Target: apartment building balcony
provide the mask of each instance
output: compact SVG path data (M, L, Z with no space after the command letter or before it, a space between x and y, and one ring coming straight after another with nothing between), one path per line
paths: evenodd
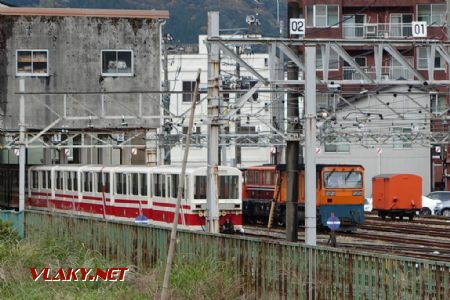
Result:
M343 26L343 37L347 39L358 39L365 38L369 39L376 38L385 38L394 39L412 37L412 23L375 23L347 24L344 21Z
M400 79L409 80L414 80L414 74L407 68L403 66L386 66L382 68L382 79L387 80L402 80ZM365 78L353 68L345 66L343 68L343 80L364 80ZM366 75L370 78L375 80L376 76L375 67L361 67Z

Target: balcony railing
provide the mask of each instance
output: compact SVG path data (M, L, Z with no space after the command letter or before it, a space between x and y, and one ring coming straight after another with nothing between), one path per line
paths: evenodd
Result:
M414 79L414 75L408 68L401 66L386 66L382 68L382 79L385 80L400 80L398 79L410 80ZM344 80L362 80L365 78L352 67L343 67L343 74ZM376 73L374 67L362 67L362 68L367 76L372 79L376 80Z
M412 23L375 23L353 24L346 24L344 21L343 26L343 37L348 39L357 38L397 38L412 37Z

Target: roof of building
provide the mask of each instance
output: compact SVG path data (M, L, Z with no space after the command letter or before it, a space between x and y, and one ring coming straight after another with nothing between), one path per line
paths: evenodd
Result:
M108 9L86 9L64 8L49 8L15 7L9 8L0 8L0 15L34 16L66 16L89 17L119 18L128 18L151 19L169 19L169 12L161 10L130 10Z

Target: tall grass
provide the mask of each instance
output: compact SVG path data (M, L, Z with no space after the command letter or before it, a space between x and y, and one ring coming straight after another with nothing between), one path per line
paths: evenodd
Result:
M17 234L12 230L10 226L0 221L0 299L158 299L160 294L163 276L163 266L165 262L160 262L160 266L155 268L138 270L133 266L127 266L120 262L108 261L99 253L88 249L84 244L69 240L64 240L52 237L43 234L39 240L30 240L26 239L19 241ZM216 261L210 258L200 258L196 261L188 264L184 263L180 259L175 262L170 282L172 299L236 299L241 298L238 277L232 273L225 263ZM127 274L124 282L81 282L45 282L41 279L35 282L31 277L30 266L39 269L47 266L53 270L79 267L90 268L127 267L131 269Z

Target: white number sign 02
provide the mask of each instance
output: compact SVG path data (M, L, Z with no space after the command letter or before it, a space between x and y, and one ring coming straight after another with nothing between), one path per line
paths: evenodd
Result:
M301 18L291 18L290 21L289 31L290 35L299 35L304 36L305 34L305 28L306 26L305 19Z
M413 37L427 37L427 23L422 21L419 22L417 21L413 22L412 23L412 33Z

